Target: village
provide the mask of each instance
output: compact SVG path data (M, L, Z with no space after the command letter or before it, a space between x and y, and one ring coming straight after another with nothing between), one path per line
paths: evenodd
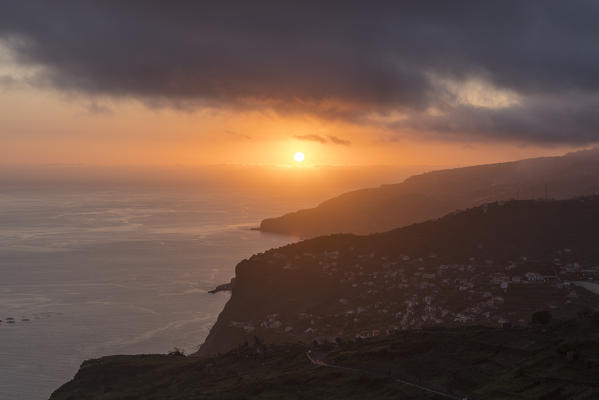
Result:
M404 330L446 326L481 325L507 328L528 325L533 311L548 310L557 316L574 312L584 306L586 296L594 296L572 282L599 282L599 265L586 264L576 261L576 254L569 248L556 250L545 258L534 260L524 256L508 262L470 257L464 263L446 263L434 254L416 258L405 255L383 256L375 253L357 254L353 247L342 251L306 252L292 256L279 252L258 255L261 260L283 273L312 269L323 280L336 286L330 289L331 295L311 310L296 312L286 309L279 313L270 313L251 320L230 321L230 326L242 330L247 334L276 341L287 340L330 342L345 340L358 340Z

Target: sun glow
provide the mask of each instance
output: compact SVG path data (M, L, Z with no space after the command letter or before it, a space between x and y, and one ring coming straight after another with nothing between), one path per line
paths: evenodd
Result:
M303 153L301 152L296 152L293 157L296 162L303 162L305 157Z

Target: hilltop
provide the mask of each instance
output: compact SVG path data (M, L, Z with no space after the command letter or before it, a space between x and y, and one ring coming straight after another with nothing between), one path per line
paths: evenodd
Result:
M548 198L563 199L599 193L599 148L571 153L558 157L548 157L501 163L435 171L413 176L400 183L349 192L328 200L313 208L289 213L280 217L264 219L259 230L310 237L336 233L349 233L364 234L380 232L439 217L449 212L499 200Z
M586 309L599 309L599 296L571 282L599 280L599 240L596 234L599 223L599 197L557 201L519 201L497 202L450 214L440 219L368 236L334 235L307 240L255 255L236 266L236 278L231 297L198 353L205 356L226 352L256 337L270 343L352 340L357 338L392 334L396 331L438 326L482 325L500 327L504 325L525 326L534 311L549 310L557 317L573 316Z

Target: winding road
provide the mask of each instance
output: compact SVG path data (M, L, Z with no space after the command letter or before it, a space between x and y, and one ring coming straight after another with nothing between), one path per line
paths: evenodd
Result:
M583 281L573 281L571 283L577 286L582 287L587 290L591 292L599 295L599 284L593 282Z
M468 400L468 397L462 397L452 394L440 391L435 389L397 378L391 378L396 382L409 386L414 387L427 392L435 394L442 397L454 400ZM305 354L311 363L317 366L344 370L378 375L375 372L363 369L346 367L327 363L321 360L316 358L310 350Z

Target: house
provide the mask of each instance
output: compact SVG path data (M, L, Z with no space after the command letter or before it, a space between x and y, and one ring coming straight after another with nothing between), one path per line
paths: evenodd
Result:
M454 322L460 322L464 323L469 321L470 319L471 318L467 316L460 313L459 314L458 313L454 319Z
M599 278L599 269L596 269L596 267L594 268L586 268L581 270L583 278L591 280L598 278Z
M527 272L525 275L526 279L529 281L540 281L544 280L544 278L542 274L535 272Z
M381 335L379 330L363 330L354 336L357 338L361 339L365 339Z
M325 251L325 256L332 259L337 259L340 253L338 252L340 251L333 251L329 252Z

